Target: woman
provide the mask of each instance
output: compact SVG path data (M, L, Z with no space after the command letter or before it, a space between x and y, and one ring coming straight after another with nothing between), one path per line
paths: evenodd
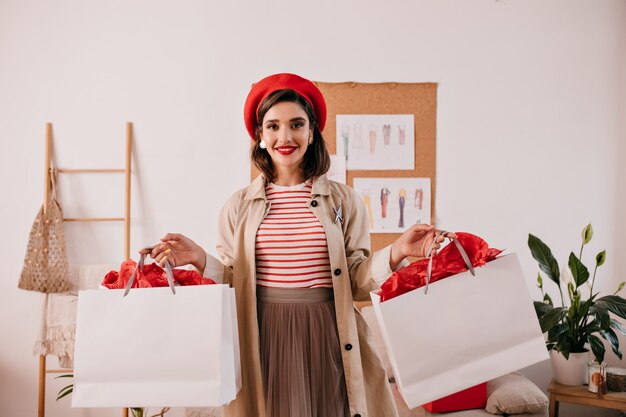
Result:
M251 159L263 173L247 187L235 193L221 211L217 250L221 260L214 258L187 237L168 233L150 253L162 266L167 259L173 266L192 264L206 275L235 287L241 353L242 387L236 399L224 408L224 415L242 417L393 416L397 413L382 365L372 346L369 329L353 305L354 300L369 300L369 292L378 288L375 277L382 281L408 256L423 257L431 246L436 250L443 238L435 235L434 226L415 225L387 248L371 255L367 212L357 194L350 187L328 180L324 175L329 168L330 160L321 132L326 122L326 107L322 94L312 82L292 74L276 74L263 79L252 88L246 101L244 115L247 129L253 141Z

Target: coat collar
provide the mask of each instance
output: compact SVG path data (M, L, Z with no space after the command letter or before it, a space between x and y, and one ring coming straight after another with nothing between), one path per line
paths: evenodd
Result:
M265 178L263 174L261 174L247 187L244 199L248 200L259 199L265 199ZM312 190L311 195L330 195L330 190L329 181L324 174L313 181Z
M326 176L325 174L316 179L313 183L312 191L312 195L328 195L330 194L330 190L329 181Z
M244 198L246 200L261 199L265 199L265 178L263 174L257 176L255 180L246 188L246 192Z

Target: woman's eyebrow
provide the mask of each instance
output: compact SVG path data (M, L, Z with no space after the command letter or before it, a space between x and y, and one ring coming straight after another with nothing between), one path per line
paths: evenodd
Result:
M307 120L303 117L296 117L291 119L290 118L290 122L299 121L303 121ZM271 120L266 120L265 123L275 123L280 121L277 119L269 119Z

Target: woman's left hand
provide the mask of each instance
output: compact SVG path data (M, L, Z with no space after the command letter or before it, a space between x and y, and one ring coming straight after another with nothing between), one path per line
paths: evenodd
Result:
M419 258L423 258L429 255L428 250L432 247L433 254L436 254L442 243L446 237L456 237L454 233L448 232L443 236L433 225L417 224L407 229L392 245L391 249L390 264L391 269L395 270L402 260L409 256Z

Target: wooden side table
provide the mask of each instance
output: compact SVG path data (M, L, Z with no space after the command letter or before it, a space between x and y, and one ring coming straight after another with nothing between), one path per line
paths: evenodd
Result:
M620 410L626 410L626 392L609 392L599 398L596 393L589 392L587 385L573 386L562 385L552 380L548 386L549 398L549 417L558 417L559 407L559 402L564 402L583 405Z

